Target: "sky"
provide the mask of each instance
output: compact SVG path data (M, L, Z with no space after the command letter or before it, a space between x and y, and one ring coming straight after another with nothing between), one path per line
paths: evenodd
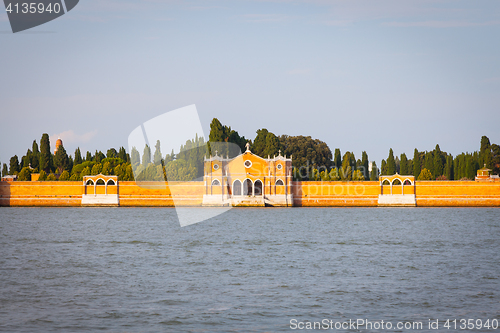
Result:
M141 124L168 111L195 104L206 136L214 116L249 139L255 139L256 129L265 128L277 135L305 135L325 141L332 150L351 151L360 159L362 150L380 166L381 159L386 158L390 147L397 156L404 152L412 158L414 148L431 151L438 143L442 150L455 155L462 152L479 150L481 135L487 135L492 143L500 143L500 1L354 0L225 0L182 1L170 0L82 0L74 9L60 18L24 32L12 34L5 10L0 11L0 162L5 163L16 153L20 158L44 132L50 135L53 150L56 138L61 137L69 154L79 146L83 152L126 146L128 135Z

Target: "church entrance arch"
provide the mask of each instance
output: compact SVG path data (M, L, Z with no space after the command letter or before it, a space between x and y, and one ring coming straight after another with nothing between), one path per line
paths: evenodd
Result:
M246 178L243 184L243 195L245 195L249 196L253 194L253 184L251 180Z
M260 180L256 180L254 184L254 195L257 196L261 196L263 193L263 185L261 181Z

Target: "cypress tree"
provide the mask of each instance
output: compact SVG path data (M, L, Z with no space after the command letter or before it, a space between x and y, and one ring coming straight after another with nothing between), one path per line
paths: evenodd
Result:
M446 159L446 163L444 169L444 174L448 180L452 180L454 179L453 174L453 169L454 171L453 164L453 156L449 155L447 155Z
M268 133L269 133L267 129L263 128L256 131L257 135L251 147L251 151L255 154L265 158L267 158L268 157L263 155L266 149L266 142Z
M120 158L125 162L127 162L128 158L127 159L127 154L125 149L122 145L122 147L120 147L118 154L118 158Z
M381 175L388 175L387 170L387 164L385 160L383 159L381 163Z
M23 156L21 165L22 165L23 169L25 167L29 167L31 163L32 157L32 153L30 149L28 149L26 154L27 155Z
M77 165L83 163L83 162L82 158L81 153L79 146L75 151L74 165Z
M482 168L485 164L487 168L491 168L493 167L492 162L492 154L490 141L488 137L484 136L482 136L481 141L479 157L479 163Z
M145 168L146 167L151 163L151 151L150 147L146 144L144 150L143 149L142 164Z
M6 163L3 164L2 172L2 176L5 176L9 174L8 172L8 168Z
M335 154L334 163L336 168L340 168L342 164L342 161L341 152L339 148L336 148L335 150Z
M276 157L281 149L281 148L279 140L277 136L270 132L268 132L266 138L265 146L264 151L263 151L261 156L265 158L268 156L274 157L272 156L276 155Z
M366 180L370 179L369 170L368 172L369 166L368 156L365 150L362 153L362 160L361 162L363 169L361 170L364 176L365 176L365 180Z
M34 140L32 146L31 166L34 169L39 169L40 155L40 153L38 145L36 141L37 140Z
M388 175L392 175L396 173L396 165L392 148L390 148L389 153L389 155L387 161L387 173Z
M344 154L342 163L341 176L342 180L346 180L348 181L352 179L352 157L351 153L348 151Z
M90 151L87 151L85 161L92 161L93 159L93 157Z
M51 173L50 172L52 168L52 155L50 151L50 144L49 135L46 133L44 133L40 141L40 158L39 167L40 171L43 170L47 173Z
M405 153L403 153L401 154L400 167L400 174L403 175L407 175L409 174L408 167L408 161L407 157Z
M378 170L375 162L373 162L372 165L372 169L370 175L370 180L373 181L374 181L378 180Z
M115 148L112 148L108 149L106 154L106 158L117 158L118 154L118 153Z
M160 142L161 141L157 140L155 147L154 159L153 160L155 165L161 165L162 163L162 156L161 151Z
M140 155L136 147L132 147L131 154L131 165L135 168L141 163L140 156Z
M432 173L436 178L442 175L443 175L444 164L443 161L443 155L440 149L439 144L437 144L434 151L434 157L433 166L434 172L431 171Z
M69 159L65 149L62 145L57 149L57 151L54 157L54 165L57 169L58 173L60 174L65 170L69 170Z
M10 159L10 169L9 171L10 175L14 175L19 173L20 169L19 166L19 162L18 157L19 156L15 155Z
M435 174L434 169L434 164L433 153L431 152L426 152L425 155L425 162L424 164L426 169L433 175Z
M420 175L421 169L421 164L420 155L417 149L415 147L414 151L413 164L413 173L414 177L418 177Z

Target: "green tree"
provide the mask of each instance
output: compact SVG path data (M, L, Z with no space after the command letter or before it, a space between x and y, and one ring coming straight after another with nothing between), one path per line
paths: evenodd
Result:
M342 161L341 152L339 148L336 148L335 151L334 164L335 168L340 168L342 164Z
M449 180L453 180L454 178L453 170L454 172L453 163L453 156L449 155L447 155L446 159L446 163L444 167L444 176Z
M387 170L387 164L385 160L383 159L381 163L381 175L388 175Z
M67 154L65 148L61 145L58 149L54 157L54 165L57 169L58 173L60 174L65 170L69 170L69 159Z
M103 165L101 173L105 175L111 175L113 174L113 170L109 161L106 161Z
M268 156L276 156L278 155L280 150L281 150L281 146L279 140L277 136L270 132L269 131L266 137L266 141L264 150L262 153L262 157L266 158Z
M97 163L92 167L91 174L92 175L97 175L101 173L102 169L102 164L98 163Z
M389 155L387 161L387 173L388 175L392 175L396 173L396 165L392 148L390 148L389 153Z
M372 169L370 175L370 180L373 181L374 181L378 180L378 169L375 162L373 162L372 165Z
M162 165L162 155L161 151L160 142L158 139L155 146L154 160L153 158L154 163L156 166L161 165Z
M142 162L142 164L145 168L146 167L151 163L151 150L149 146L149 145L146 144L143 151Z
M126 162L130 162L129 159L128 154L127 154L125 149L122 145L122 147L120 147L118 154L118 158L119 158Z
M49 181L55 181L57 180L56 176L52 173L48 175L46 180Z
M9 174L7 165L5 162L3 165L2 172L2 176L5 176Z
M344 155L343 158L341 173L341 179L345 181L353 180L352 179L352 173L353 175L352 169L352 165L351 154L348 150Z
M19 172L20 171L19 164L18 156L16 155L14 155L10 160L10 165L9 174L12 175L17 175Z
M85 161L93 161L94 159L90 151L87 151Z
M102 160L106 158L106 157L101 151L97 151L97 149L95 155L95 160L97 163L101 163Z
M37 140L34 140L32 146L31 165L32 168L36 170L40 169L39 168L40 157L40 153L38 145L36 141Z
M288 157L292 157L292 165L296 170L296 174L300 176L303 179L310 175L313 168L317 169L322 168L330 169L332 164L332 152L326 143L317 139L313 139L309 136L293 136L281 135L279 138L282 149L282 155L286 155Z
M108 149L106 154L106 158L116 158L118 157L118 153L115 148L112 148Z
M490 141L488 137L484 136L482 136L481 140L479 156L479 161L480 167L484 167L482 166L486 165L486 167L491 168L493 167L492 160L493 160L493 156Z
M434 155L434 161L433 163L434 171L433 175L437 177L443 175L444 167L444 161L443 163L444 157L442 152L440 149L439 145L437 144L435 148L433 153Z
M30 149L28 149L26 155L22 157L20 167L30 167L31 163L32 155L32 153Z
M87 176L92 174L91 167L89 166L85 166L87 167L84 167L80 174L80 176L83 180L83 176Z
M430 173L434 175L434 159L433 152L425 152L424 165L424 167L430 171Z
M400 174L403 175L409 175L408 165L408 161L407 157L405 153L403 153L401 154L400 165Z
M141 163L140 159L140 155L136 147L132 147L131 154L131 165L135 168Z
M68 171L66 170L65 170L60 174L59 179L59 181L66 181L70 180L70 175Z
M75 155L74 164L77 165L83 163L83 160L81 154L80 148L78 147L75 151Z
M39 173L39 179L37 180L42 181L46 181L47 179L47 175L45 171L43 170L42 169Z
M354 170L353 176L353 180L356 181L364 181L365 179L365 177L361 171L362 170L356 170L355 172Z
M421 164L420 155L417 149L415 147L414 151L413 164L413 175L417 177L420 175L421 169Z
M369 170L369 165L368 156L365 150L364 152L363 150L362 154L361 167L363 168L362 170L360 169L365 177L365 180L369 180L370 179Z
M428 169L424 168L421 172L419 176L418 175L418 180L433 180L434 178L432 174Z
M266 149L267 137L268 133L269 133L267 129L263 128L256 131L257 135L252 145L251 146L251 151L255 154L259 156L264 157L264 153Z
M52 162L52 155L50 149L50 144L49 135L46 133L44 133L40 141L40 156L39 169L44 170L47 174L51 171L53 167Z
M19 172L18 179L20 181L30 181L31 179L31 171L29 167L23 167L21 171Z
M338 171L340 169L336 168L332 168L330 171L329 176L330 180L333 181L339 181L341 179L340 175Z

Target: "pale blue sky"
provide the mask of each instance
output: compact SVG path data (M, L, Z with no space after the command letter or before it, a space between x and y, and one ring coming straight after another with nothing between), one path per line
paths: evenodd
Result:
M75 9L58 19L24 33L12 34L5 11L0 12L0 106L2 118L0 124L0 161L5 164L14 153L21 157L36 139L46 132L54 138L61 136L69 153L79 145L83 151L126 146L129 133L142 123L165 112L195 103L207 136L213 116L253 140L257 129L266 128L276 134L308 135L325 141L332 150L353 151L359 159L363 149L379 165L391 146L398 155L403 152L413 156L413 149L432 150L436 143L452 154L479 149L480 136L487 135L494 143L500 143L500 1L322 1L243 1L81 0Z

